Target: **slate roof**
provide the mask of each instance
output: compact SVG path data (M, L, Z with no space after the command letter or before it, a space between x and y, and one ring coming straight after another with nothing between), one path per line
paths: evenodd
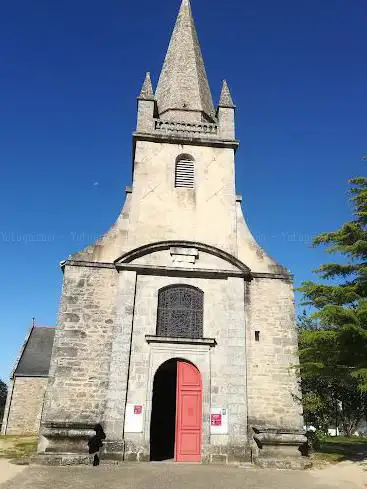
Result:
M190 0L182 0L181 6L173 32L159 80L156 92L159 115L167 111L183 109L203 112L210 120L215 120L215 112L207 76L190 4Z
M32 327L27 339L26 340L21 352L19 361L18 361L14 371L14 376L43 376L47 377L49 375L49 371L51 356L55 333L55 327Z

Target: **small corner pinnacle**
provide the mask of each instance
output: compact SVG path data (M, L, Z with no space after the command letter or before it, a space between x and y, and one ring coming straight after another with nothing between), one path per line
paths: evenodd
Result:
M191 7L191 3L190 0L182 0L181 4L181 8L186 7Z
M223 80L221 95L220 96L219 107L234 108L235 108L231 94L226 80Z
M151 79L150 72L147 72L146 75L140 94L138 98L142 100L154 100L154 93Z

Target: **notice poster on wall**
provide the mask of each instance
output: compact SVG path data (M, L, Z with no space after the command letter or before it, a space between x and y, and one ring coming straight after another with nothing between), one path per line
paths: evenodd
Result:
M134 414L137 415L141 415L142 413L142 406L140 405L134 405Z
M214 413L216 414L211 414L211 426L222 426L222 414L220 413Z
M143 432L143 406L140 404L133 404L129 403L126 405L125 422L125 433L139 433Z
M210 434L228 434L228 410L225 408L211 408L210 417Z

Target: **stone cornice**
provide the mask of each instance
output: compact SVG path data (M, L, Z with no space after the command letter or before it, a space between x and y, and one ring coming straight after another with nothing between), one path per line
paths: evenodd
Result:
M292 274L282 273L251 272L250 270L206 269L207 268L172 267L121 262L110 263L70 260L62 261L60 265L63 270L67 266L94 268L114 269L118 271L129 270L144 274L157 275L173 275L206 277L211 278L242 277L248 281L254 279L271 279L284 280L292 282L294 277Z
M238 140L224 140L219 138L207 137L203 136L189 137L175 134L173 135L133 132L133 140L134 154L135 152L136 141L148 141L161 143L184 144L192 145L197 146L207 146L223 148L228 148L233 149L236 151L240 144Z
M208 245L201 243L186 241L163 241L141 247L124 254L113 263L97 262L78 260L65 260L60 263L62 270L66 266L75 267L98 268L105 268L115 270L129 270L148 275L174 275L204 277L212 278L241 277L248 281L255 279L285 280L291 283L295 277L291 273L283 272L253 272L244 264L236 258L228 253ZM200 250L214 255L227 261L238 268L237 270L190 267L169 267L165 266L131 263L131 262L142 256L161 250L168 249L173 246L195 247Z
M267 279L280 279L292 281L294 277L292 274L288 273L271 273L255 272L251 272L251 276L254 278Z
M13 376L13 378L44 378L46 379L50 376L48 375L44 375L26 374L16 374L16 372Z
M191 346L196 345L205 345L210 347L214 347L218 344L214 338L202 338L196 339L181 337L165 337L150 335L145 335L145 338L148 344L152 343L169 344L186 344Z
M86 267L93 268L101 268L114 269L116 268L114 264L112 263L96 262L86 261L66 260L60 263L60 265L62 269L66 266Z
M116 263L115 265L117 270L126 270L135 271L142 274L173 276L192 276L222 279L220 278L235 277L243 278L249 280L249 274L242 271L230 270L220 270L199 268L177 267L172 267L152 265L125 263Z
M173 267L127 263L111 263L93 262L83 261L67 260L61 263L61 267L70 266L75 267L98 268L108 269L136 271L142 274L157 275L172 275L191 276L221 278L226 278L230 276L235 277L241 277L249 279L249 274L242 271L230 270L219 270L199 268Z

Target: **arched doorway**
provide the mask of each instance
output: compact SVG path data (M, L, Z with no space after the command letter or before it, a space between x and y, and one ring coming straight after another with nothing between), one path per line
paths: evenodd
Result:
M154 376L151 419L150 432L150 459L156 461L174 459L175 435L176 404L177 368L177 360L173 359L161 365Z
M197 462L201 460L202 403L202 388L201 375L198 369L191 363L180 359L171 359L162 364L158 369L154 377L150 433L150 458L153 462L173 459L177 461Z

